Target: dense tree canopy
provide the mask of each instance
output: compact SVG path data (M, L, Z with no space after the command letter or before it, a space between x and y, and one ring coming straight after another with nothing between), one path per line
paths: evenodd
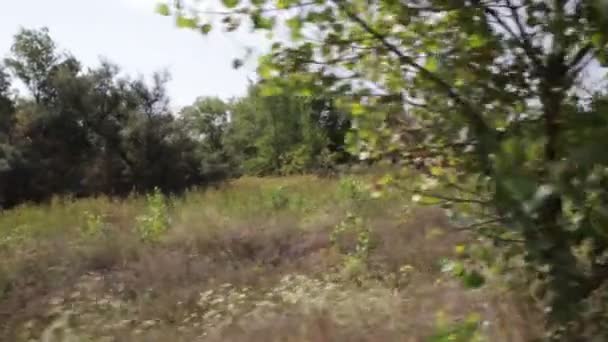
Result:
M197 169L184 153L192 149L192 143L180 137L169 111L164 85L167 79L161 74L155 75L150 86L140 79L133 80L119 77L117 67L105 62L95 69L85 70L74 57L59 53L47 30L22 30L17 34L10 54L5 60L6 69L26 85L32 98L8 95L10 81L7 74L3 72L3 104L3 129L9 133L4 142L4 167L2 171L2 205L11 205L24 200L41 200L55 194L70 193L76 195L101 193L124 194L133 191L144 191L156 186L168 191L176 190L196 181Z
M278 95L286 89L298 88L300 93L319 92L339 96L341 104L352 112L359 136L351 142L364 157L390 153L404 164L424 165L420 184L412 189L417 200L445 204L461 215L474 212L476 220L467 226L497 241L516 241L508 244L537 281L547 284L547 306L556 328L555 337L571 341L606 332L604 310L597 310L597 301L603 301L608 272L607 203L608 164L600 137L606 133L605 83L590 82L589 74L603 73L600 67L608 62L608 4L602 0L422 0L400 1L323 0L315 1L291 0L245 1L222 1L224 8L211 12L198 12L194 4L179 0L175 6L159 5L159 13L175 15L179 26L197 28L205 33L219 25L228 31L245 22L256 30L274 32L272 51L260 61L259 73L263 80L265 95ZM390 114L386 106L396 97L406 115Z
M260 97L256 85L251 85L251 91L244 97L226 101L211 97L203 97L174 114L171 109L165 86L170 76L165 73L155 73L150 80L122 76L119 67L104 60L95 68L84 68L74 56L59 52L47 29L35 30L24 29L19 32L0 72L0 207L12 206L24 201L38 201L62 194L81 196L100 194L123 195L133 192L147 192L157 187L166 192L178 192L191 186L208 184L245 173L256 174L271 174L315 171L320 162L316 155L327 147L326 157L336 152L343 143L347 122L333 117L338 113L294 96L285 96L278 102ZM12 88L13 77L23 83L29 92L25 96L18 95Z

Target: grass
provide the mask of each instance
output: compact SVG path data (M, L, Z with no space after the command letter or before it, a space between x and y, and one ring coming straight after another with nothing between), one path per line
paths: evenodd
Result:
M25 205L0 214L0 341L425 341L527 341L538 335L537 317L518 296L491 284L481 289L467 291L459 283L441 272L439 261L454 254L455 246L470 237L450 231L448 222L439 209L418 207L405 215L403 208L408 201L395 192L374 200L361 178L332 179L303 176L279 178L243 178L214 190L194 190L179 198L163 199L160 195L117 200L104 197L79 200L57 199L44 206Z

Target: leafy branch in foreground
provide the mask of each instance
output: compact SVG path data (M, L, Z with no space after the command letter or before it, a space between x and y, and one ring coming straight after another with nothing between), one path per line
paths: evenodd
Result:
M531 275L549 285L547 303L556 337L573 341L607 333L605 323L601 323L606 308L590 313L595 301L603 298L608 272L608 235L605 230L608 225L608 163L600 142L608 131L607 103L603 85L593 88L591 99L579 90L589 87L585 72L599 72L599 66L608 62L608 17L605 2L576 0L454 0L400 1L320 0L313 5L293 0L224 2L227 11L220 16L226 28L231 31L235 22L249 22L254 29L277 32L270 54L262 59L259 69L269 95L278 94L285 84L343 96L342 104L351 111L359 135L352 138L354 148L378 156L390 153L397 162L435 170L431 177L440 183L465 184L490 197L490 201L476 204L505 218L505 226L524 240L522 252ZM404 99L389 109L380 99L391 94L401 94ZM396 117L407 118L407 128L417 127L417 133L406 133ZM583 256L576 252L583 243L592 245L590 252ZM170 9L179 17L184 15L186 3ZM415 158L409 158L412 147L423 151ZM212 19L196 14L193 23ZM283 26L291 33L288 38L281 34Z

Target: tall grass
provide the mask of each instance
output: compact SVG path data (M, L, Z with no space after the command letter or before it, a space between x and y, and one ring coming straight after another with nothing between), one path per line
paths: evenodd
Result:
M525 341L538 333L527 324L537 318L515 294L489 288L468 292L442 273L438 261L453 254L455 245L469 238L461 233L449 233L449 225L439 209L416 209L406 216L402 209L406 202L398 193L387 192L384 197L374 199L363 176L333 179L302 176L280 178L245 178L205 191L193 190L178 198L163 198L160 194L117 200L104 197L76 200L58 198L46 205L24 205L0 214L0 340L13 341L45 340L108 341L354 341Z

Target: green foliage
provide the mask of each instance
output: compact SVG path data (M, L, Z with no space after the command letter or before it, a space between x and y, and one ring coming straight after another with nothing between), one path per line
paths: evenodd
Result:
M359 283L365 279L368 275L368 266L366 260L360 256L356 255L345 255L344 257L342 266L340 270L340 277L345 280L357 282Z
M334 246L336 246L340 252L344 254L342 267L340 271L342 279L360 282L369 275L368 272L369 254L372 248L369 229L366 222L361 218L349 213L346 218L335 227L331 233L330 240ZM353 249L352 243L353 237L355 241Z
M180 28L188 28L190 29L197 28L197 20L194 18L182 16L181 15L176 18L176 25Z
M345 219L335 226L330 235L330 241L344 256L341 272L341 276L346 279L357 281L361 281L367 274L368 259L373 246L371 239L371 232L367 223L362 218L351 213L349 213Z
M166 198L158 188L156 188L153 193L146 196L146 208L144 213L136 218L137 224L136 229L141 239L150 242L155 242L159 240L165 232L169 229L170 225L168 209Z
M479 312L477 331L496 341L531 340L541 319L531 319L516 308L527 302L513 302L513 294L488 288L470 293L443 278L432 265L435 260L451 251L453 234L445 234L430 240L425 237L429 227L444 221L440 210L412 210L411 222L404 222L398 212L408 197L378 199L382 204L362 213L353 209L349 199L338 195L339 181L334 178L300 175L287 177L243 177L214 188L190 190L182 196L172 197L170 204L171 228L154 240L142 240L135 217L152 214L162 201L137 195L121 200L104 197L74 199L58 198L48 205L21 205L0 214L0 237L12 234L21 238L0 246L0 308L13 314L11 319L0 322L0 341L34 340L69 333L74 340L95 341L108 337L119 339L195 339L204 334L211 338L249 340L253 339L310 341L318 339L348 341L360 339L397 341L412 339L423 341L430 339L476 341L475 335L467 331L467 312ZM331 247L329 236L346 207L356 214L343 221L352 227L339 234L341 253ZM289 198L289 206L276 211L270 204L270 194L281 188ZM449 313L442 322L433 323L433 314L442 309ZM83 226L87 221L91 232L102 230L103 234L83 236ZM353 228L360 223L365 227L374 227L372 243L366 230ZM23 307L20 299L26 297L39 305ZM327 328L325 335L318 335L320 322ZM458 253L472 254L468 248Z
M345 200L355 205L359 205L367 199L369 199L369 193L366 188L366 183L362 180L352 176L345 176L340 179L338 189L338 195Z
M288 196L286 188L282 186L280 186L273 189L270 193L270 202L273 209L278 210L286 208L289 204L290 200L289 196Z
M222 0L223 5L227 7L228 8L232 8L236 7L239 3L239 0Z
M134 79L120 75L119 68L103 60L100 66L85 70L75 58L68 54L59 52L47 29L35 30L22 29L15 37L11 52L5 61L6 67L0 71L0 206L9 207L25 201L42 201L61 194L83 196L99 194L126 195L133 191L146 192L157 186L168 192L178 192L189 186L202 183L211 177L200 172L201 157L196 150L197 143L170 111L165 86L169 76L158 72L148 81L141 78ZM11 85L14 81L9 74L26 85L28 94L17 97L11 93Z
M84 214L84 223L81 228L83 235L89 238L99 237L104 231L106 224L104 221L104 215L100 214L96 214L91 212L86 211Z
M203 34L208 34L212 29L212 25L208 23L204 24L203 24L200 29Z
M263 63L272 66L272 74L264 70L266 92L274 93L287 87L338 95L342 106L352 112L357 130L348 140L349 150L367 159L391 158L404 166L417 168L423 176L419 182L410 182L407 187L424 203L443 206L465 218L459 222L514 253L505 254L524 258L529 278L542 280L548 287L546 299L552 328L566 331L561 338L605 338L605 334L590 316L606 312L608 308L595 309L593 298L605 292L608 246L603 209L607 204L606 170L608 164L600 142L607 131L605 89L602 84L588 85L584 76L592 64L605 64L608 15L603 1L500 1L467 1L454 4L441 0L430 0L422 6L391 1L378 1L373 6L361 1L317 1L312 5L298 4L296 12L283 0L251 2L245 15L259 31L271 31L284 25L292 29L290 44L277 43ZM585 243L594 246L585 258L576 253ZM299 32L323 32L313 39L302 37ZM580 89L592 95L591 101Z
M437 318L437 325L435 334L428 339L428 342L480 342L485 341L479 331L480 319L479 315L471 314L462 322L454 323L448 323L444 314L440 312Z
M11 48L11 55L3 61L9 69L21 80L25 83L37 103L48 99L50 83L45 81L50 73L58 70L54 68L60 65L59 56L57 55L56 46L49 33L47 27L39 30L35 30L21 29L15 36L14 42Z
M225 145L240 166L243 173L254 175L280 174L284 175L304 173L330 169L333 165L346 160L345 153L338 150L343 149L345 133L349 125L344 115L332 107L331 101L299 96L288 90L284 94L265 97L260 94L260 86L254 86L250 88L248 96L230 104L231 121L226 130Z
M474 269L468 269L464 263L459 261L449 260L442 260L441 265L442 271L448 274L461 280L464 286L472 289L482 287L485 283L485 278L478 270Z
M171 11L170 7L167 4L163 3L158 3L156 7L156 12L159 14L163 16L167 16L171 15Z

